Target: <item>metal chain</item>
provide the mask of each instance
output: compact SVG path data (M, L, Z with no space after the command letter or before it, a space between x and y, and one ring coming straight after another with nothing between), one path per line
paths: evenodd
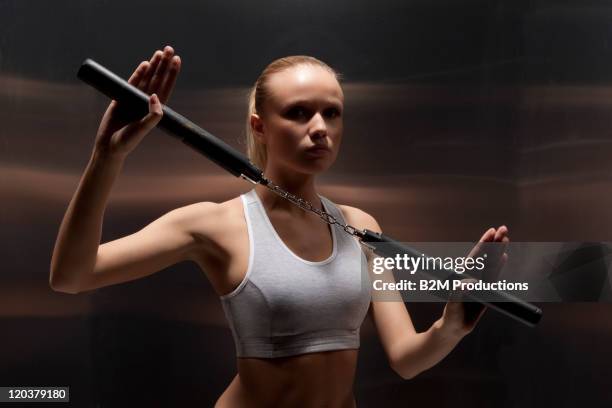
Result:
M331 225L335 224L341 227L346 232L351 235L361 238L364 236L364 232L352 226L345 224L338 220L332 215L320 209L314 207L311 203L284 190L280 187L276 185L269 180L264 178L261 184L265 186L273 192L295 204L304 210L309 211L317 215L325 222Z

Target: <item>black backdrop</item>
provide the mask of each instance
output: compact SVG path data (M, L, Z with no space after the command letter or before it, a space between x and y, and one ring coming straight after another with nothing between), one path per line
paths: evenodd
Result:
M89 156L97 124L108 101L74 77L82 60L90 56L125 77L157 48L170 43L183 58L183 70L169 105L241 150L247 89L267 63L280 56L308 53L329 63L343 73L346 101L345 132L339 160L320 180L321 193L338 203L359 207L374 215L386 233L404 241L474 241L488 226L507 224L513 241L612 241L611 197L612 63L612 6L606 1L428 1L173 1L64 1L0 0L0 174L2 265L0 280L0 385L70 385L74 407L139 406L211 406L236 372L232 340L214 292L195 264L180 264L139 281L78 295L54 294L48 286L49 261L59 223ZM491 311L442 363L408 382L391 372L370 320L364 323L355 392L359 406L481 406L485 407L610 406L612 374L610 305L593 303L542 304L546 316L539 327L529 330ZM198 201L224 201L249 189L251 185L229 176L181 144L156 131L130 157L114 189L104 222L103 242L132 233L172 208ZM424 330L441 314L442 304L409 304L417 329Z

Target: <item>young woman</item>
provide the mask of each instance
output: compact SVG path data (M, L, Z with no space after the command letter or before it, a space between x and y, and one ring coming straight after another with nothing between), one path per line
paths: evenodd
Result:
M241 196L222 203L200 202L170 211L138 232L100 245L101 227L108 196L127 156L163 116L161 105L169 98L182 63L169 45L136 68L128 82L150 95L148 116L126 124L116 101L111 102L100 123L91 157L62 222L52 256L50 282L52 289L73 294L144 277L186 259L198 263L220 298L236 343L238 373L217 402L216 407L354 407L353 384L359 344L359 327L369 309L391 366L402 377L408 379L436 364L472 329L484 311L480 309L470 321L461 302L448 302L441 317L426 331L417 334L403 302L372 302L368 286L362 286L359 270L364 257L357 240L259 185ZM338 153L343 133L343 92L334 70L313 57L297 56L274 60L261 74L251 92L247 121L248 155L274 183L353 226L380 232L379 224L370 214L353 207L335 204L318 194L314 178L332 165ZM508 242L506 226L487 230L480 241Z

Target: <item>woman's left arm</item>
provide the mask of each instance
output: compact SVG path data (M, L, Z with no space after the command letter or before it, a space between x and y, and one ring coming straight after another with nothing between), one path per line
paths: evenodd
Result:
M392 369L404 379L412 378L435 365L451 352L463 337L472 331L486 309L485 307L477 303L464 303L455 298L448 302L441 317L433 323L427 331L418 333L415 329L407 309L399 293L395 293L397 299L388 299L384 301L372 301L371 313L382 344ZM343 206L347 214L346 218L349 224L361 229L367 229L377 232L382 232L376 220L370 215L356 208ZM503 225L497 229L491 228L481 237L480 242L500 242L507 244L508 229ZM386 270L379 276L386 282L394 282L392 271ZM371 253L367 253L370 266L375 255ZM501 253L500 266L505 261L507 254Z

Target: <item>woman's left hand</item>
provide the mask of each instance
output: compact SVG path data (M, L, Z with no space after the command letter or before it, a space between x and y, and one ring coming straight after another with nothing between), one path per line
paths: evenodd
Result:
M463 302L463 293L460 291L454 291L446 305L442 316L440 328L448 334L462 337L471 332L474 328L486 310L486 306L476 302ZM492 281L496 280L500 272L508 257L506 250L509 242L508 229L505 225L498 228L491 228L485 232L468 256L474 258L487 254L487 265L483 273L482 279L486 281ZM462 281L477 281L472 278L468 278Z

